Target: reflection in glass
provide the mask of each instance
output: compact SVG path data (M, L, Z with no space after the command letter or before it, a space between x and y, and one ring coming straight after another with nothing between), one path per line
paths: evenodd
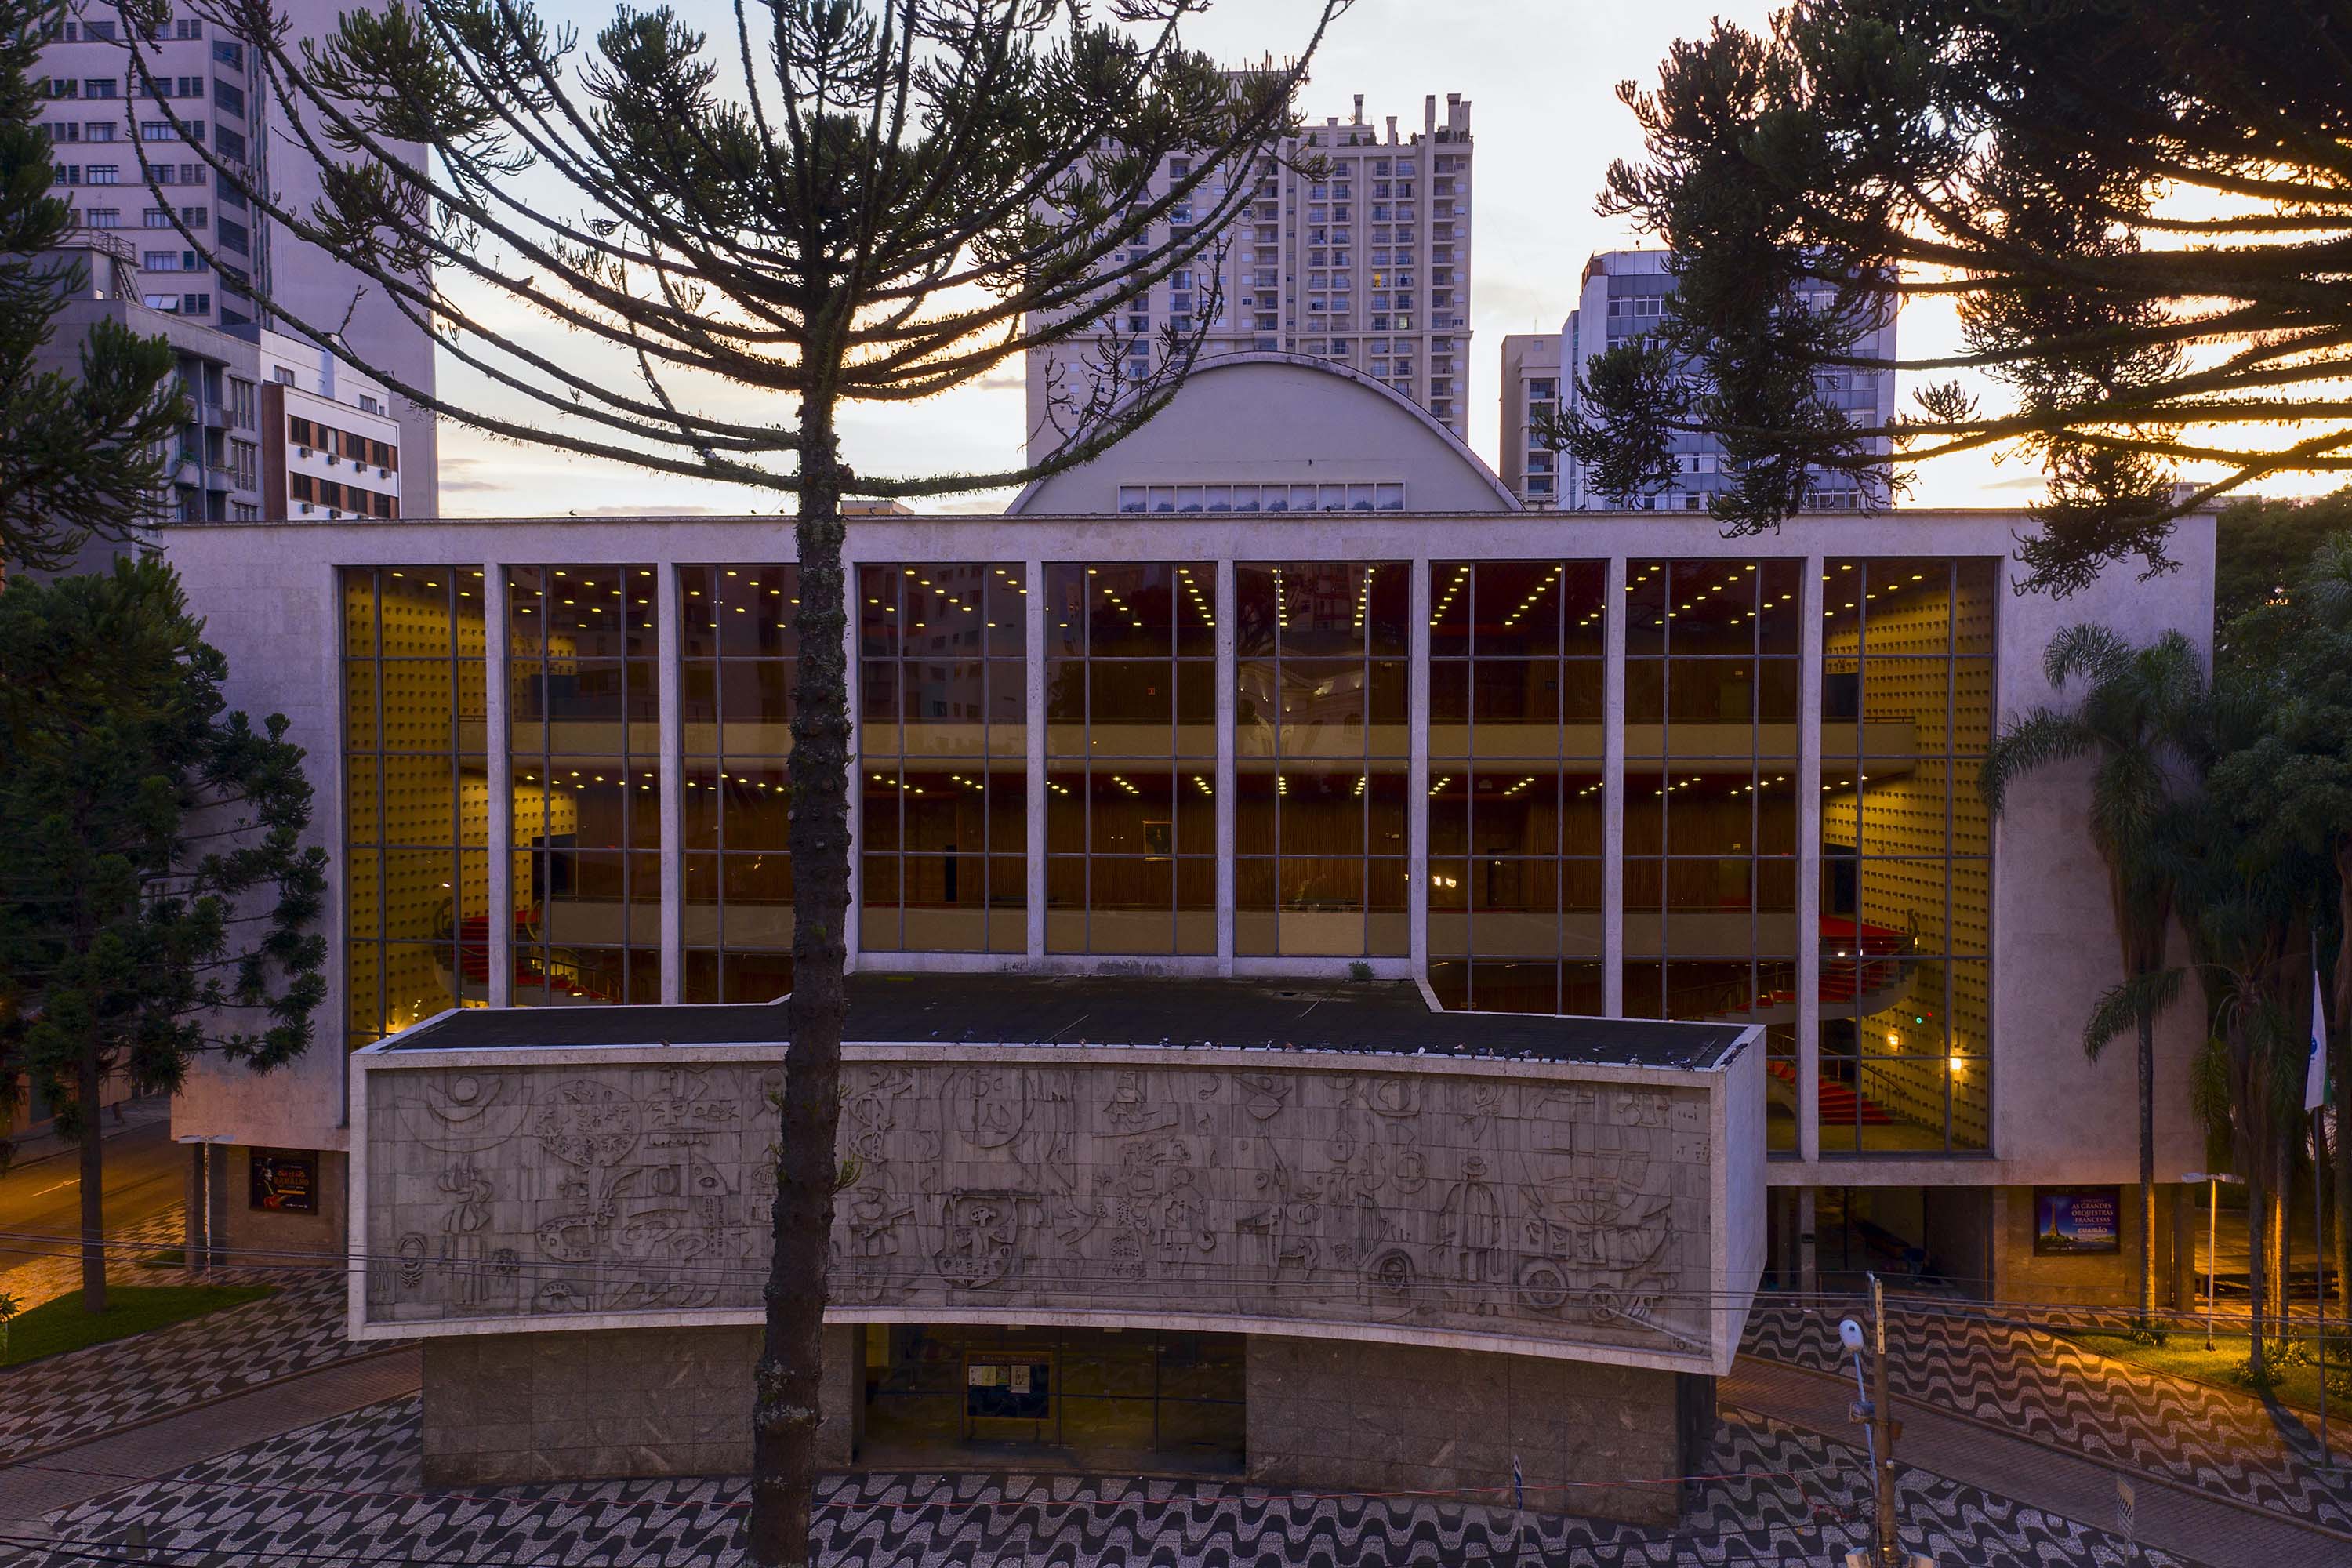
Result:
M1212 955L1216 952L1215 569L1205 563L1055 564L1046 568L1047 700L1047 952Z
M1874 558L1824 563L1822 784L1821 1121L1824 1154L1979 1152L1990 1148L1990 833L1976 780L1990 727L1995 562Z
M472 567L347 568L341 574L343 663L345 971L348 1044L365 1044L459 1005L482 1005L488 998L489 799L484 742L484 590L481 572Z

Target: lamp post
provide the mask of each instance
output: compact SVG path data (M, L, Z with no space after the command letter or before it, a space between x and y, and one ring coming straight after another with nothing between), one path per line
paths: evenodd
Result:
M2243 1177L2225 1173L2189 1173L2180 1177L2184 1183L2202 1181L2209 1184L2208 1302L2206 1319L2205 1349L2210 1352L2214 1349L2213 1334L2218 1260L2217 1242L2218 1226L2218 1185L2223 1183L2243 1184Z
M196 1219L203 1234L203 1245L199 1251L193 1226L184 1239L183 1262L193 1271L208 1272L214 1259L215 1243L213 1215L216 1195L213 1190L213 1147L235 1142L232 1134L181 1134L173 1142L196 1147Z

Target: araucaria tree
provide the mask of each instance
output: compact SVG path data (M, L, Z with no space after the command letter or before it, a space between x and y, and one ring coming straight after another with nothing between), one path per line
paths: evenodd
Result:
M2285 472L2352 472L2352 289L2345 287L2345 246L2352 237L2352 122L2346 107L2352 15L2335 0L2287 0L2252 8L2201 0L1796 0L1759 33L1727 23L1672 48L1653 89L1621 88L1645 136L1645 158L1612 166L1601 205L1670 247L1680 286L1658 334L1602 353L1565 443L1633 492L1651 487L1671 435L1704 428L1723 441L1737 476L1717 511L1736 531L1765 530L1801 507L1821 471L1849 473L1883 497L1895 479L1881 449L1892 440L1908 463L1970 449L2021 449L2042 461L2048 487L2038 534L2021 542L2032 585L2063 595L2128 555L2161 571L2171 519L2246 482ZM1933 382L1893 425L1847 412L1832 390L1846 372L1895 368L1937 377L1979 372L2004 395L1989 408L1957 378ZM1881 359L1862 345L1905 300L1955 300L1962 335L1957 350ZM2216 477L2175 491L2184 463Z
M184 408L172 388L175 357L163 339L142 337L113 320L100 320L83 338L74 370L42 363L74 295L87 279L87 267L61 244L72 236L73 208L54 193L51 142L37 118L47 77L36 75L42 44L67 14L65 0L0 0L0 568L53 569L67 565L89 540L128 541L152 517Z
M281 715L257 730L220 695L226 665L188 611L175 575L159 559L145 557L50 584L25 578L0 592L0 991L13 1005L0 1026L0 1093L13 1092L20 1071L58 1105L62 1130L79 1142L84 1309L100 1312L107 1300L99 1095L108 1075L121 1074L139 1089L175 1089L197 1057L211 1052L265 1071L299 1055L311 1041L311 1014L323 996L324 941L313 929L323 902L325 852L300 845L312 795Z
M1294 122L1290 100L1321 37L1348 0L1328 0L1286 66L1234 74L1184 47L1179 31L1204 0L736 0L730 27L707 37L666 6L621 10L586 45L521 0L406 0L346 16L330 37L294 41L268 0L195 0L194 9L257 47L288 152L306 152L326 170L324 203L290 211L241 165L205 151L216 183L242 191L281 231L349 262L499 397L465 407L370 367L412 400L488 432L673 473L763 487L796 497L798 676L791 723L795 973L777 1171L767 1331L756 1373L751 1557L765 1565L805 1560L818 1420L819 1358L833 1195L847 870L843 497L910 497L1000 486L1091 458L1165 405L1223 304L1212 292L1186 331L1160 335L1138 382L1113 310L1183 268L1204 271ZM1044 469L913 478L863 469L842 451L838 418L847 405L905 404L970 383L1035 344L1097 371L1059 384L1061 446ZM566 329L577 352L551 352L524 329L534 316ZM774 416L728 413L745 388L776 397ZM323 341L339 324L278 310L289 328Z
M2166 961L2172 927L2175 865L2167 834L2174 825L2179 794L2191 783L2181 739L2196 722L2207 697L2203 660L2195 645L2176 632L2137 647L2101 626L2077 626L2063 631L2044 651L2045 678L2057 691L2080 690L2072 707L2039 707L2005 726L1992 742L1980 774L1980 790L1993 813L2000 812L2010 789L2028 773L2083 759L2092 763L2085 820L2105 871L2124 978L2103 994L2083 1026L2083 1047L2095 1060L2119 1034L2136 1032L2139 1194L2136 1300L2142 1327L2154 1323L2156 1309L2155 1025L2179 991L2182 975Z

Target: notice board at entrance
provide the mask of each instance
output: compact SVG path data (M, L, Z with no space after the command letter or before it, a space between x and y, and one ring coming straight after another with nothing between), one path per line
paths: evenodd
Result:
M966 1414L970 1418L1041 1420L1050 1416L1051 1360L1020 1356L1003 1358L974 1356L968 1360L966 1371Z
M2034 1188L2034 1253L2038 1256L2111 1255L2120 1252L2120 1188L2114 1186L2072 1188Z

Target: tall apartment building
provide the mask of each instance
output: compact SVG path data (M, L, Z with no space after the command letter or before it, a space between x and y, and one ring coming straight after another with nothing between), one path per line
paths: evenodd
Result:
M1677 282L1666 268L1667 252L1637 250L1598 253L1590 258L1584 271L1579 302L1559 336L1559 390L1573 409L1587 364L1602 349L1655 330ZM1721 443L1710 436L1682 436L1675 443L1681 470L1675 483L1658 495L1636 503L1651 510L1706 510L1713 495L1727 486ZM1895 388L1892 371L1824 373L1817 379L1825 395L1865 423L1882 426L1894 416ZM1576 510L1613 510L1622 503L1591 490L1580 466L1563 452L1558 455L1558 505ZM1866 499L1850 475L1824 474L1810 500L1813 510L1862 510ZM1873 334L1865 351L1884 361L1894 357L1895 325L1891 321ZM1526 419L1513 425L1507 406L1504 446L1507 453L1516 438L1526 448ZM1507 405L1512 383L1507 362L1505 380ZM1874 447L1884 454L1888 445L1881 439Z
M142 260L126 237L82 229L70 247L83 266L83 281L58 319L54 338L39 357L40 369L74 373L83 341L100 320L112 320L142 336L165 338L176 355L178 389L188 404L189 417L177 433L168 491L156 499L153 524L236 522L316 517L330 519L400 516L404 427L393 416L388 390L308 342L248 322L224 328L147 302L141 297Z
M1287 139L1277 164L1255 170L1255 197L1235 223L1219 277L1206 268L1179 271L1125 310L1115 326L1134 341L1132 373L1148 374L1163 329L1191 331L1202 310L1214 310L1202 357L1248 352L1290 353L1339 363L1385 384L1423 407L1458 437L1466 438L1474 144L1469 101L1448 92L1441 119L1437 97L1426 98L1423 130L1401 134L1396 115L1378 128L1365 121L1361 94L1346 122L1333 115ZM1031 457L1042 457L1060 441L1050 406L1053 386L1083 373L1084 348L1032 349L1026 368ZM1186 160L1171 159L1154 178L1158 189L1193 173ZM1223 173L1212 176L1202 195L1211 205L1229 189ZM1178 228L1192 221L1191 209L1179 205L1171 216Z
M41 118L53 146L54 186L74 209L79 232L120 262L108 275L124 279L110 301L248 337L273 325L257 290L309 322L340 331L353 356L424 390L435 385L431 339L400 315L379 287L319 251L282 235L231 185L216 181L201 148L244 169L292 209L306 209L320 194L318 168L280 127L273 129L268 85L257 52L200 16L175 14L146 59L147 82L131 68L116 7L92 0L64 18L43 54L48 100ZM401 399L385 403L403 433L414 510L427 515L437 510L433 416ZM320 37L334 27L339 0L295 0L286 14L296 37ZM207 519L214 501L238 516L253 486L216 486L208 472L193 487L205 496L194 515ZM155 171L156 190L147 184L142 156ZM175 221L203 243L192 247Z
M1558 413L1561 374L1561 334L1508 334L1502 341L1501 416L1498 447L1500 478L1526 508L1549 510L1559 503L1558 458L1552 449L1536 437L1534 426Z

